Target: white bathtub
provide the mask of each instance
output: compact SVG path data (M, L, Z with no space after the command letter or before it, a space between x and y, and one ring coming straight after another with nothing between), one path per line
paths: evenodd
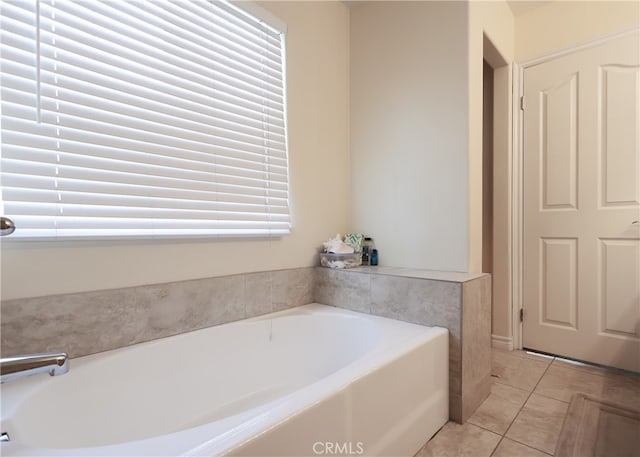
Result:
M369 455L412 456L448 419L448 333L446 329L425 327L316 304L71 360L69 374L55 377L39 375L2 385L2 432L8 432L11 442L1 444L2 456L75 456L254 455L258 456Z

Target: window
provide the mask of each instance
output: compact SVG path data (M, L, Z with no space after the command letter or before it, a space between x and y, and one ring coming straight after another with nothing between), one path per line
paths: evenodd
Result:
M77 237L246 235L251 236L281 235L289 232L288 180L284 54L284 33L225 1L109 0L104 1L38 0L2 1L1 128L2 142L1 175L3 214L13 219L17 228L12 237L61 238Z

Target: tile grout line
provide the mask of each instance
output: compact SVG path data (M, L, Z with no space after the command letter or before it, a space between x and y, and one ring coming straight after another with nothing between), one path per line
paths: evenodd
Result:
M536 383L533 387L523 404L518 411L518 412L514 418L509 425L509 426L505 432L505 436L511 426L526 404L542 379L546 374L553 361L554 360L552 360L545 369L544 371Z
M571 402L552 397L544 394L538 393L536 395L552 400L554 400L558 402L564 403L568 405Z
M499 441L494 449L490 455L492 457L495 453L498 448L505 438L509 439L506 435L531 396L540 382L555 359L555 356L550 362L543 373L540 377L536 384L532 389L520 408L512 420L507 428L501 436ZM533 449L540 450L519 442L515 440L513 441L525 446L529 447ZM506 385L523 391L527 391L526 390L504 384L498 382L498 384Z
M504 435L495 431L485 427L481 425L476 424L467 420L464 425L468 423L483 430L490 432L501 437Z
M505 382L501 382L499 377L496 377L493 382L502 386L506 386L523 392L530 393L530 391L529 390L514 386Z
M493 457L495 453L500 446L500 445L505 438L505 437L503 434L500 438L500 439L490 455L490 457Z
M509 425L502 438L506 438L506 435L518 417L533 394L535 390L548 371L556 357L553 357L543 373L538 380L525 401L518 411L514 418ZM535 449L548 455L545 451L542 450L518 441L514 439L513 441L525 446Z

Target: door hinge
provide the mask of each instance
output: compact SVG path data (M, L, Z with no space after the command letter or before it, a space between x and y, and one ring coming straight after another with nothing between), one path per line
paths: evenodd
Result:
M524 318L524 310L522 307L519 312L519 318L520 322L523 322Z
M524 111L524 96L521 96L520 99L520 110Z

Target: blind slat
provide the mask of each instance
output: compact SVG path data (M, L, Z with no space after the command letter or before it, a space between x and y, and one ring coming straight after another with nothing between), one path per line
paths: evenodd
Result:
M271 159L267 162L256 155L249 157L230 157L225 155L199 154L192 159L185 154L180 157L171 156L160 150L155 153L141 152L94 144L90 145L80 142L65 141L65 150L61 152L57 148L57 141L52 138L34 137L15 131L5 130L3 157L8 158L41 161L58 160L57 153L62 157L75 155L76 159L80 156L88 163L95 161L101 161L101 167L108 161L135 165L139 163L152 167L156 166L194 170L211 170L213 166L245 170L249 173L254 172L267 172L287 175L286 161L279 159Z
M105 147L120 149L129 154L132 161L136 155L157 155L159 160L163 157L173 158L177 157L185 159L209 163L217 163L221 160L232 160L238 163L245 162L267 163L280 166L286 166L286 151L274 149L268 149L269 155L261 154L265 150L254 151L237 149L220 145L205 144L192 141L176 145L169 143L159 143L153 141L167 137L146 135L138 130L136 138L122 138L85 130L66 128L64 141L68 148L80 148L83 144L87 154ZM56 133L58 127L54 125L40 124L40 135L32 135L30 139L24 139L32 133L30 128L36 113L35 109L27 107L17 107L7 104L7 110L15 116L7 116L6 121L3 125L3 131L6 135L6 143L28 145L30 140L34 145L43 142L50 145L52 138L58 140ZM181 148L180 154L175 153L176 146ZM150 158L144 160L154 160Z

